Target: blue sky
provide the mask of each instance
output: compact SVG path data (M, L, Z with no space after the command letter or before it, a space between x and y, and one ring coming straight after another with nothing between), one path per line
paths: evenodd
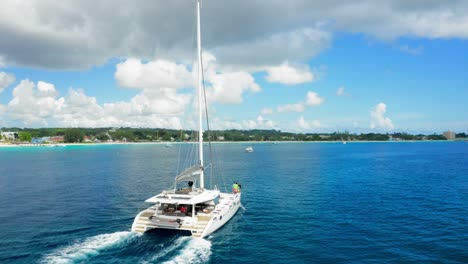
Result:
M295 132L387 132L438 133L448 130L468 133L468 41L468 12L468 5L455 1L409 5L402 1L383 1L381 6L370 1L338 2L331 4L290 1L285 7L275 2L259 1L254 5L242 0L235 5L206 0L203 4L202 16L205 73L212 126L216 129L277 129ZM190 1L156 1L148 6L144 0L133 6L123 1L120 12L104 12L106 5L96 7L77 1L62 3L55 1L32 1L27 3L4 3L0 13L0 32L8 41L0 43L0 127L117 127L121 126L144 127L193 128L195 124L193 112L194 91L193 62L195 55L193 36L194 6ZM14 16L24 16L23 20L6 20ZM174 12L185 19L171 17Z

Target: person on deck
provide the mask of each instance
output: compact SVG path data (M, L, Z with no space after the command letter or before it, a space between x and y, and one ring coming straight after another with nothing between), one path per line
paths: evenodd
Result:
M239 187L237 183L238 182L234 182L233 186L232 187L232 192L234 193L238 193L239 191Z
M187 207L183 206L181 206L179 210L180 210L181 213L187 213Z

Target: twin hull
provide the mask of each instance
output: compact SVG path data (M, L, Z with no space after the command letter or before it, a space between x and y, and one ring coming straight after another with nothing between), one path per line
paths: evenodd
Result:
M186 231L191 232L192 236L202 238L206 237L220 228L232 218L240 207L241 194L222 194L223 198L211 213L199 213L194 216L187 216L183 217L177 216L163 216L157 214L157 209L153 206L148 208L137 215L132 225L132 231L143 233L155 229L162 229Z

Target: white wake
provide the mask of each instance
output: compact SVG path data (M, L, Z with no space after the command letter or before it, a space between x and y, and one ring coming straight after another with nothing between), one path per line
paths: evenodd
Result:
M169 260L162 263L169 264L185 264L192 263L190 264L204 263L208 262L211 255L211 242L207 240L198 238L188 237L180 237L171 245L167 247L163 250L151 258L150 263L160 263L164 257L173 252L178 252Z
M45 256L41 262L44 263L69 263L82 262L90 258L99 254L102 250L119 245L126 242L130 239L136 236L137 234L127 231L122 232L117 232L109 234L103 234L95 236L88 238L81 242L78 242L60 249Z

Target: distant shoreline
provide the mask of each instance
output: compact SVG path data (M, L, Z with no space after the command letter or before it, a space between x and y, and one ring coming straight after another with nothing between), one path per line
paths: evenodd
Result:
M191 144L197 144L197 142L105 142L103 143L61 143L43 144L21 143L0 143L0 148L21 147L55 147L78 146L89 146L122 145L168 145ZM343 144L343 141L216 141L210 143L217 144L271 144L300 143L328 143ZM346 141L346 144L361 143L402 143L433 142L465 142L468 140L405 140L407 141L401 140L403 141Z

